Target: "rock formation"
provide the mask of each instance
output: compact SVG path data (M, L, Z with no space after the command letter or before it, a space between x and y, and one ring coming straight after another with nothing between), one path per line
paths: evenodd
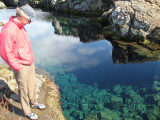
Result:
M2 2L0 0L0 9L6 8L6 5Z
M118 36L119 37L126 40L127 41L144 41L150 37L151 40L149 41L153 41L152 39L154 38L159 38L160 33L158 32L160 25L160 9L159 5L160 1L156 2L156 0L149 1L143 0L133 0L131 1L115 1L114 4L111 9L107 12L103 13L102 18L108 22L108 26L106 26L105 31L105 32L106 37ZM154 39L154 41L159 43L159 41L160 39Z
M113 36L116 36L122 39L129 41L143 41L148 40L153 42L157 42L159 43L160 34L159 30L160 26L160 1L158 0L124 0L126 1L120 0L85 0L87 1L79 0L12 0L3 0L4 3L8 6L14 6L21 5L27 3L28 3L34 7L37 7L42 8L48 10L52 10L66 12L77 14L86 15L91 15L96 17L100 17L101 15L102 22L106 24L104 30L104 34L106 38L113 38Z
M8 120L12 118L12 120L25 119L25 118L22 112L19 101L17 93L18 92L18 88L15 78L14 80L14 75L10 67L0 64L0 106L1 111L0 112L0 116L2 119L3 120ZM43 120L65 120L65 119L62 112L60 101L60 95L58 87L54 82L50 82L48 78L46 76L42 75L36 74L37 86L37 96L38 101L46 105L47 107L47 109L42 111L36 110L31 110L33 111L37 114L38 114L40 118L38 119Z

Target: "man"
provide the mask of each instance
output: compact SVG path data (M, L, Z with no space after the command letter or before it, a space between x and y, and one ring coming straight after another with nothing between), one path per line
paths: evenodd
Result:
M1 56L5 61L5 62L13 68L14 73L16 80L18 84L18 92L22 109L24 113L29 119L34 120L38 119L38 116L34 113L31 112L29 101L30 99L31 106L32 108L45 109L46 107L42 104L38 103L36 99L36 82L35 73L34 60L34 56L32 50L30 41L27 33L24 27L26 25L31 23L31 18L35 17L35 13L32 7L27 4L23 6L16 8L16 16L11 16L9 20L3 27L1 31L0 38L0 52Z

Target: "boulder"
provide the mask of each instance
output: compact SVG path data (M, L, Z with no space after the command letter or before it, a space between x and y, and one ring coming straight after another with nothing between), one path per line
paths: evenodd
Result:
M2 9L6 8L6 5L2 2L0 0L0 9ZM1 25L0 24L0 26L1 26Z
M155 28L160 27L160 18L159 13L160 15L160 10L159 3L155 2L155 0L151 0L153 1L151 3L144 0L134 0L130 1L116 1L115 0L114 5L109 12L104 13L102 16L103 19L107 19L105 20L109 23L108 27L111 29L114 34L114 35L121 37L123 39L130 41L132 40L137 41L135 40L142 41L143 41L149 38L146 37L152 33ZM156 37L157 34L152 34L152 37ZM106 37L108 37L107 35Z

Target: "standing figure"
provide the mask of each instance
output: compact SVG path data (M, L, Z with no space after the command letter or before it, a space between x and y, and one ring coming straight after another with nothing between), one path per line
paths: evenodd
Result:
M8 22L4 25L1 31L0 38L0 52L1 56L5 61L13 70L16 80L18 84L18 93L22 109L26 117L27 117L32 120L34 120L38 119L38 116L34 113L31 112L31 108L45 109L47 107L42 104L38 103L36 97L36 80L34 62L34 57L30 41L26 30L24 26L31 23L32 19L35 15L34 9L28 4L25 5L20 7L16 7L16 16L12 16L10 17Z

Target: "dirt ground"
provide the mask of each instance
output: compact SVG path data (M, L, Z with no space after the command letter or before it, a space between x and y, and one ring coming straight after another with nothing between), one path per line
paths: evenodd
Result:
M5 97L0 104L0 120L29 120L29 119L25 117L21 108L20 102L18 101L14 101L6 97ZM31 107L31 111L35 113L39 116L39 119L37 120L53 120L52 113L51 109L47 108L44 110L32 109ZM45 91L40 90L39 96L41 97L38 98L38 102L45 104L45 93L46 95ZM18 95L17 96L18 98Z

